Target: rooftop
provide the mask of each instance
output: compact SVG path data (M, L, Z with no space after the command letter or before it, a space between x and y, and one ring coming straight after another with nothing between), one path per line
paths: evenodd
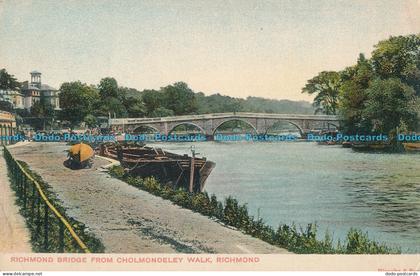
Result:
M28 83L26 80L22 85L21 90L34 90L39 91L37 90L43 91L47 91L45 90L52 91L56 91L59 90L47 84L41 84L41 87L39 88L31 83Z
M57 89L47 84L41 84L41 89L39 90L57 90Z
M29 82L25 82L25 84L24 82L21 88L23 90L40 90L39 88L30 84L27 83Z

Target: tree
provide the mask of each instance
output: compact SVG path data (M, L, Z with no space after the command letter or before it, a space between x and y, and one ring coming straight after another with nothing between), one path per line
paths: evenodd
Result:
M310 103L303 101L279 100L269 99L258 97L252 97L250 96L244 99L221 95L219 93L206 96L201 92L197 92L195 96L197 104L197 114L230 112L244 112L267 113L286 113L291 114L295 113L304 114L314 114L314 109Z
M0 72L0 90L16 90L20 88L21 86L21 85L16 79L13 75L7 74L9 73L5 70L7 69L1 69Z
M42 118L49 117L53 117L54 115L54 108L52 105L52 104L44 102L45 101L36 101L32 106L30 110L32 116L35 117Z
M320 112L328 115L332 115L336 114L338 106L339 91L341 83L340 75L338 72L330 71L323 71L313 78L309 80L305 86L302 90L302 93L315 94L314 102L313 104L316 108L315 113Z
M94 115L90 114L89 114L85 116L83 120L86 124L87 126L91 128L96 126L97 124L97 119Z
M74 82L64 83L61 85L59 97L60 97L60 108L61 106L60 119L68 121L74 126L82 122L86 115L94 113L94 109L99 99L99 94L97 90L93 87L78 81Z
M364 105L366 101L367 97L366 89L369 87L371 80L375 77L372 66L370 61L366 59L364 55L360 53L357 65L347 68L340 73L340 78L342 79L342 83L340 89L339 108L339 112L343 119L342 129L347 133L370 133L370 126L365 126L369 128L364 129L362 125L361 126Z
M160 116L162 114L169 116L173 115L196 114L218 113L227 112L257 112L280 113L300 113L311 114L314 110L310 103L302 101L299 102L286 100L275 100L256 97L249 97L246 99L236 98L219 94L219 93L208 96L201 92L196 93L190 89L186 83L180 82L164 87L159 90L142 90L141 97L145 110L144 115L150 117Z
M99 86L98 84L99 92L99 93L102 99L105 99L109 97L118 97L118 85L117 81L113 78L108 77L106 78L101 79Z
M125 108L127 112L128 117L142 117L144 116L146 112L146 108L142 101L141 92L137 90L132 88L121 87L119 88L118 97L120 101L121 101Z
M17 115L18 115L22 118L32 117L31 116L30 110L29 112L27 109L18 109L16 110L15 110Z
M0 101L0 110L9 112L13 112L13 107L12 103L11 103L8 101Z
M173 111L175 115L194 114L197 110L197 105L194 93L188 86L185 82L178 82L171 85L169 85L163 88L162 89L164 100L165 108L169 109Z
M417 127L418 115L418 96L420 96L420 35L415 35L391 37L376 44L370 61L361 54L356 65L345 69L340 74L341 82L339 104L339 112L343 119L343 130L350 133L364 133L379 132L391 135L400 127L408 131L415 131Z
M96 113L97 115L106 116L110 115L112 116L123 117L127 117L127 111L125 107L121 101L117 98L113 97L109 97L107 98L102 100L97 103Z
M161 108L164 106L163 98L163 94L159 91L153 90L144 90L142 93L142 100L145 106L147 116L153 117L152 114L156 109Z
M208 96L206 96L202 92L195 94L197 105L197 113L209 113L232 112L240 112L243 108L243 104L246 100L220 95L219 93ZM250 111L252 110L247 110Z
M9 74L6 70L7 69L1 69L0 72L0 90L7 90L5 91L11 90L15 90L20 89L21 85L16 79L14 76ZM11 112L13 111L13 106L10 102L6 101L0 101L0 110Z
M27 119L32 123L30 124L36 128L34 129L45 129L47 125L48 126L51 126L53 122L53 118L55 117L55 113L54 108L51 104L42 100L38 101L36 101L32 106L30 110L30 118Z
M376 73L379 77L384 79L389 78L398 78L403 82L413 87L419 97L420 95L420 35L409 35L407 36L402 36L390 37L389 39L381 41L375 46L375 49L372 53L372 63Z
M367 90L367 98L365 103L362 116L363 120L361 123L371 127L372 132L379 133L385 133L387 134L396 129L400 124L404 124L411 131L416 129L417 125L417 115L419 108L414 89L396 78L392 78L384 80L380 79L375 79Z
M129 108L129 105L133 104L133 108L136 106L138 109L138 101L131 103L130 100L126 96L126 95L130 89L126 88L119 88L117 82L114 78L106 77L108 78L103 78L98 86L100 97L100 101L97 106L97 114L103 116L114 115L120 117L127 117L128 115L127 109Z
M163 117L174 116L174 112L172 110L164 108L165 107L158 107L149 114L151 118L152 117Z
M144 116L146 112L146 108L142 101L136 98L128 98L126 103L125 106L129 117L134 118L138 117L142 117Z

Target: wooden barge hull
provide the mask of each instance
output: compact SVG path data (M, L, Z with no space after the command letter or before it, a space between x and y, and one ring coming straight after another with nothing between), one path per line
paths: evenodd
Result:
M100 155L120 161L121 165L125 168L128 173L134 176L147 177L152 176L156 178L162 183L170 186L175 189L184 188L192 192L203 192L206 180L215 166L214 162L209 161L205 158L193 158L187 155L181 155L167 152L159 148L148 147L144 146L118 146L114 144L103 144L100 149ZM191 165L193 163L193 170Z
M403 143L404 149L409 152L420 152L420 143Z

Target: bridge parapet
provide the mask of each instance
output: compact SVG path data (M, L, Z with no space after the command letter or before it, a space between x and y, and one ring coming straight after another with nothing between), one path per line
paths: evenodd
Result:
M245 123L252 127L255 132L259 134L265 134L277 121L284 121L293 125L297 128L302 135L304 135L314 128L329 129L330 125L339 126L339 116L323 115L289 114L244 113L246 112L238 112L236 113L220 113L193 115L187 115L156 118L126 118L110 119L109 123L112 128L125 132L132 132L136 133L136 128L143 127L149 128L166 135L172 132L178 125L191 125L197 128L202 134L210 136L214 134L217 129L223 124L229 121L237 120Z
M209 114L189 115L171 116L167 117L149 118L119 118L109 119L109 125L126 125L142 123L170 122L179 121L205 120L216 119L231 118L235 117L240 118L254 118L277 119L282 119L286 120L297 119L316 120L321 121L338 121L340 117L333 115L317 115L295 114L254 113L239 112L235 113L213 113Z

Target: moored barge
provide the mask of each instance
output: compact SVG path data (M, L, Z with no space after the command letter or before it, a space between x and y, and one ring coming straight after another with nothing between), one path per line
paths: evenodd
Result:
M160 148L148 147L143 145L131 144L105 143L100 145L100 155L118 160L128 173L134 176L147 177L152 176L156 178L162 183L170 186L175 189L182 187L191 192L203 192L206 180L215 166L215 163L204 158L198 158L194 156L188 156L187 154L181 155L168 152Z

